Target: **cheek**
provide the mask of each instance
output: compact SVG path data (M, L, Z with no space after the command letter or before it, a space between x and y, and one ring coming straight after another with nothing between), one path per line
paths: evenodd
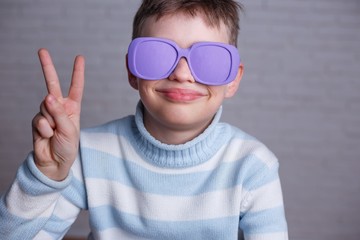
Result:
M210 94L210 98L217 99L221 99L221 100L225 98L227 94L227 86L210 86L208 87L208 91Z
M141 80L143 79L137 79L137 82L139 91L147 91L147 89L151 89L152 87L152 85L153 81Z
M153 81L143 80L139 79L141 80L138 80L138 90L140 95L142 99L152 98L154 94L155 90L154 90L156 87L156 82L158 81Z

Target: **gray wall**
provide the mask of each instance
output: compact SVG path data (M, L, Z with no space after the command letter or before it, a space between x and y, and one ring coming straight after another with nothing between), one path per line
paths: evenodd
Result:
M224 104L225 112L222 120L232 123L260 139L272 149L279 158L281 166L280 171L283 187L290 237L295 240L307 239L311 240L360 239L360 89L360 0L244 0L246 14L242 19L239 46L245 69L245 74L238 94ZM40 101L47 94L36 52L41 47L47 47L51 52L64 88L68 89L73 58L77 54L84 54L87 60L86 84L81 123L83 127L93 126L109 120L133 113L138 97L137 93L128 86L124 64L124 56L130 39L132 16L141 1L109 0L66 0L58 1L36 0L0 0L0 192L4 192L13 179L16 170L32 147L31 134L31 119L38 110ZM85 235L87 231L86 213L82 215L70 232L75 235Z

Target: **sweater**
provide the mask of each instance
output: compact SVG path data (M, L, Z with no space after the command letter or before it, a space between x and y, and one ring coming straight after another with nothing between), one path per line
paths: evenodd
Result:
M87 210L89 214L90 233L87 239L122 239L129 240L142 239L217 240L238 239L238 231L242 230L246 240L276 240L288 239L287 228L280 182L278 172L279 163L273 153L257 140L234 126L220 122L221 107L212 122L204 132L194 139L184 144L170 145L162 143L151 136L144 126L142 110L143 106L139 103L135 114L96 127L81 130L79 153L67 178L60 182L49 179L38 170L31 152L18 170L16 178L10 188L0 199L0 239L8 240L41 239L61 239L69 229L81 210Z

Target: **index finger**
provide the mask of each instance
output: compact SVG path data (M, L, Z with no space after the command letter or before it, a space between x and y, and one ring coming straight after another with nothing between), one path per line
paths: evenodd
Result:
M57 73L52 61L51 57L49 53L46 49L40 49L38 52L39 59L40 61L44 76L48 93L49 93L56 97L57 98L62 98L62 93Z

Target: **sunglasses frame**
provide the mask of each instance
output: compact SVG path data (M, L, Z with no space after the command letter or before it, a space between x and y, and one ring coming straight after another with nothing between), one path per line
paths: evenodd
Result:
M238 50L235 46L228 44L217 42L198 42L194 44L188 48L182 48L177 45L174 41L167 39L162 38L146 37L140 37L132 40L129 46L128 51L128 66L131 73L136 76L142 79L147 80L158 80L168 78L174 70L178 64L181 58L185 58L192 74L195 79L195 81L206 85L224 85L233 81L237 74L240 63L240 56ZM203 46L215 46L224 48L228 51L231 59L231 65L229 71L228 76L225 80L220 83L208 82L205 80L197 78L196 72L194 72L190 57L191 52L197 48ZM177 53L177 57L172 66L164 75L151 78L151 77L143 75L137 71L136 61L135 56L136 56L137 48L141 43L148 42L146 41L157 42L162 42L167 44L171 46L175 49Z

